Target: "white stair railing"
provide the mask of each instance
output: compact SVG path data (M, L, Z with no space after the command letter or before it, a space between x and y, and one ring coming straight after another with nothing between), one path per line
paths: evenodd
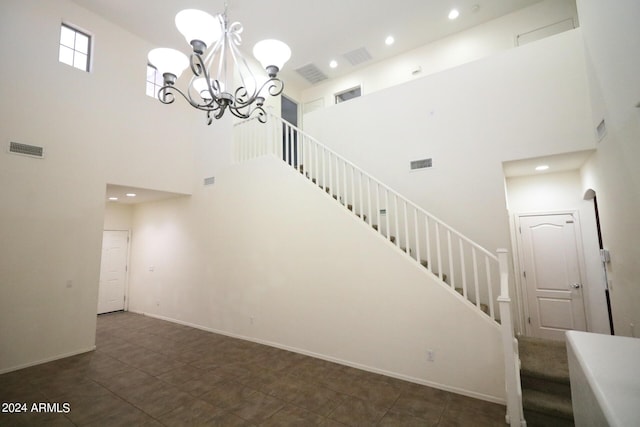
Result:
M498 319L494 304L494 276L499 278L500 295L498 299L505 360L505 376L507 399L507 410L506 421L514 426L526 426L523 416L517 344L514 336L508 285L508 255L506 250L499 249L496 256L390 188L312 137L279 117L268 113L268 122L264 124L252 119L237 123L234 130L234 156L236 163L266 155L275 155L297 170L402 251L410 258L441 279L445 285L456 291L463 299L494 320Z
M498 300L500 313L502 338L505 368L505 382L507 401L507 407L506 422L512 426L517 426L526 427L526 422L524 417L522 402L522 393L520 373L520 363L518 347L518 342L514 335L514 331L511 308L511 300L509 296L508 263L508 252L504 249L498 249L498 254L500 273L500 283L501 291Z
M234 161L239 162L263 155L274 154L296 169L369 225L412 259L437 276L465 299L494 320L499 318L494 302L494 287L499 288L494 279L499 277L498 257L370 175L309 135L278 117L270 114L266 125L255 120L247 120L234 125Z

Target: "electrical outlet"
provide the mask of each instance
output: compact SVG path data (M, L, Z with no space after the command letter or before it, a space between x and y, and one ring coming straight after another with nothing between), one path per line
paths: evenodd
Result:
M435 360L435 354L434 350L428 350L427 355L427 361L432 362L436 361Z

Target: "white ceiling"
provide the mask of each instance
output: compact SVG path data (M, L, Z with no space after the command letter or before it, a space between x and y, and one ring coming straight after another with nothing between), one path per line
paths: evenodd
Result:
M106 191L106 199L108 203L129 204L136 204L156 201L179 197L188 196L185 194L147 189L136 187L107 184ZM118 201L112 201L108 199L111 197L117 197ZM126 195L129 194L135 194L134 198Z
M257 41L266 38L280 39L292 48L292 57L281 74L282 78L303 89L310 85L293 70L314 62L330 79L356 70L340 56L364 46L374 58L362 66L384 59L528 6L542 0L299 0L228 0L228 15L230 22L239 21L244 25L243 40L244 51L248 52ZM78 4L96 13L157 46L173 47L189 53L190 48L174 26L175 13L186 8L196 8L215 14L224 11L224 0L73 0ZM460 11L460 17L453 22L446 17L453 6ZM384 39L392 34L397 42L391 47L384 45ZM329 68L328 62L335 58L341 65L335 69Z
M526 176L550 173L554 173L578 170L582 167L595 150L586 150L574 152L519 160L504 162L503 167L505 177L511 177ZM536 171L535 168L542 165L546 165L550 167L543 171Z

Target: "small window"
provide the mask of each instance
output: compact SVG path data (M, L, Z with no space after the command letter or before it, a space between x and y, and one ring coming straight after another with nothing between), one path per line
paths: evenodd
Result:
M157 98L159 89L163 86L163 79L162 75L158 72L157 68L152 65L148 64L147 66L146 89L146 94L151 97Z
M361 88L362 87L359 86L352 88L342 92L336 94L335 97L335 103L337 104L361 96Z
M90 36L82 32L62 23L61 28L60 40L59 61L61 62L84 71L89 71L89 65L91 38Z

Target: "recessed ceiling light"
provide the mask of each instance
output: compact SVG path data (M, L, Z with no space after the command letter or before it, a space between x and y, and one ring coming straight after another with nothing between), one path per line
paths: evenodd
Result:
M459 16L459 12L457 9L453 9L449 12L448 17L450 20L454 20L458 18Z
M336 60L331 60L329 64L329 65L331 68L335 68L339 65L338 64Z
M390 35L385 40L385 44L388 46L392 45L395 41L394 37Z
M540 165L535 168L536 171L542 171L550 169L548 165Z
M134 193L127 193L126 196L129 197L136 197L136 194Z
M118 197L109 197L108 200L113 201L117 201L118 199Z

